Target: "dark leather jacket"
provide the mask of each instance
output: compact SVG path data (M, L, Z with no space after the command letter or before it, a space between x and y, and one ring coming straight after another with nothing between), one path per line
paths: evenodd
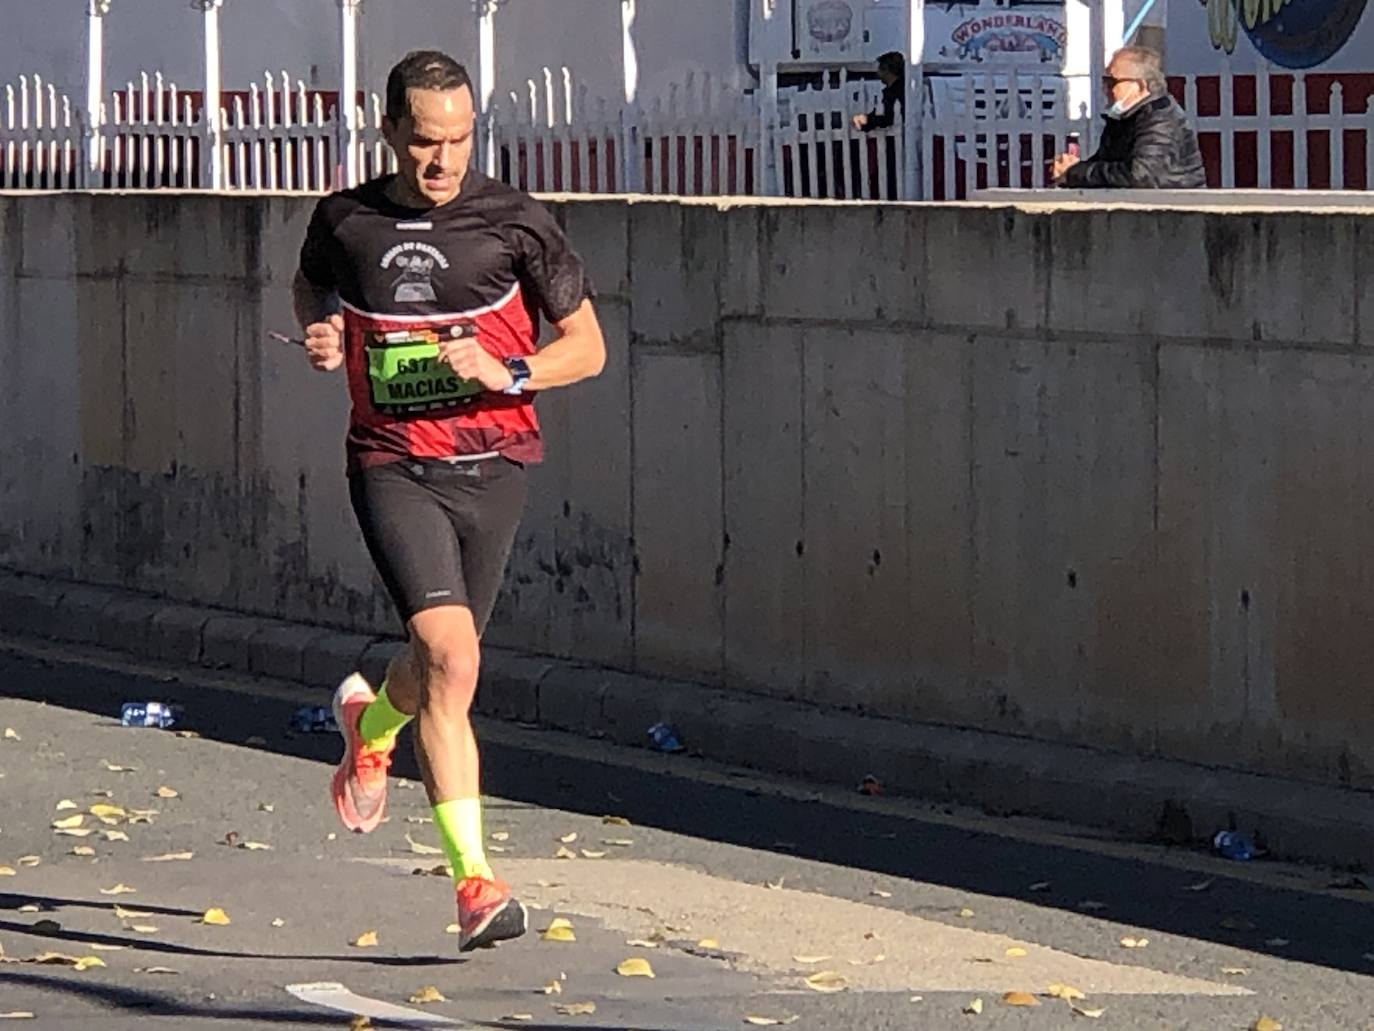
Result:
M1097 153L1068 169L1060 184L1069 188L1112 188L1155 189L1201 188L1206 186L1206 175L1196 136L1187 123L1185 113L1169 95L1162 95L1148 99L1120 118L1107 118Z

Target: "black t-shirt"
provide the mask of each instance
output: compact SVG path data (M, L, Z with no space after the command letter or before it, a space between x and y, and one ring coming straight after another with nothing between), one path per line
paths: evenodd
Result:
M443 457L499 451L522 462L538 461L543 452L531 398L484 392L453 378L450 370L420 357L437 349L429 342L445 334L476 335L483 348L501 358L533 354L538 344L540 315L554 323L570 316L595 293L583 265L549 211L528 195L470 170L458 198L440 207L421 210L396 205L385 195L392 176L324 197L316 207L300 254L300 271L315 286L337 291L344 303L346 361L353 410L348 442L350 469L408 457Z

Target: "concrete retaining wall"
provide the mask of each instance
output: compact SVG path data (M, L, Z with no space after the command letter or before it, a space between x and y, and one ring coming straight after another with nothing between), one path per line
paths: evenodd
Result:
M605 199L555 205L596 276L613 359L600 381L540 399L550 445L491 636L493 644L911 722L939 723L1374 789L1374 390L1374 215L1334 211L1157 211L688 203ZM353 526L342 475L343 387L264 334L291 325L289 285L310 199L158 195L0 195L0 355L7 431L0 443L0 566L371 635L394 628Z

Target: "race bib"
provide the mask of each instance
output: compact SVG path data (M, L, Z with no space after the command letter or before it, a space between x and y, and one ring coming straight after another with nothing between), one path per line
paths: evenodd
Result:
M439 360L439 343L441 339L459 339L476 335L476 327L469 323L445 327L386 332L366 332L364 346L373 405L378 411L390 414L413 414L457 407L471 402L483 389L479 381L459 378L447 364Z

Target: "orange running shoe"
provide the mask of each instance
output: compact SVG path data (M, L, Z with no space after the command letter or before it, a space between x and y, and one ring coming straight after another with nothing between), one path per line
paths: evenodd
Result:
M500 941L516 938L525 934L527 929L527 910L513 895L509 887L501 881L469 876L459 883L456 890L460 935L459 949L463 952L496 945Z
M332 705L334 718L345 743L344 755L332 780L331 793L337 813L346 828L359 833L370 832L378 826L385 815L387 779L394 743L386 749L368 749L360 737L358 727L363 710L376 698L375 694L364 678L356 672L344 680L336 691Z

